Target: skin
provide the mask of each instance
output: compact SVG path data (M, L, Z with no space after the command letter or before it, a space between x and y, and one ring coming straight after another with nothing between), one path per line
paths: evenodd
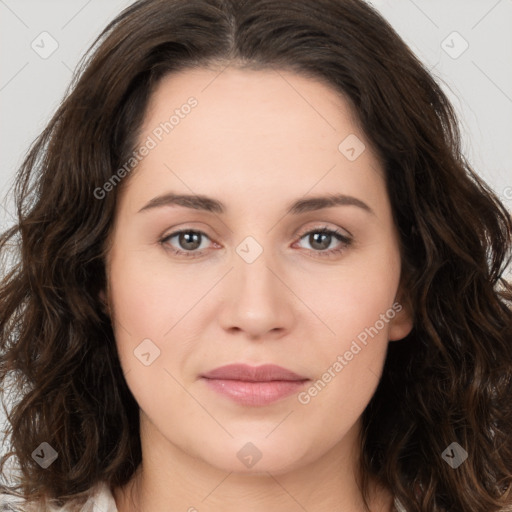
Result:
M398 238L381 166L344 97L325 84L290 72L269 70L195 69L166 77L153 93L138 140L143 143L156 127L193 95L199 104L142 159L135 171L122 185L107 261L108 289L103 296L111 312L120 360L129 386L141 409L142 466L127 486L113 490L119 511L250 511L364 511L356 477L361 415L376 389L382 371L388 342L404 338L412 329L411 312L404 306L308 404L301 404L295 394L263 407L242 406L211 390L199 375L228 363L277 364L315 381L347 351L360 332L371 326L399 300L401 262ZM142 209L153 198L168 192L206 195L224 203L225 213L215 213L174 205ZM295 215L285 213L293 200L335 193L350 195L366 203L374 213L353 205L338 205ZM204 232L192 252L204 251L196 258L172 254L172 248L187 252L186 238L161 239L183 228ZM322 246L304 232L326 226L354 239L348 247L333 237ZM367 147L354 162L338 150L339 143L354 133ZM133 353L145 338L159 348L160 356L146 367ZM371 500L372 510L391 511L392 495L374 485ZM250 441L263 457L250 469L239 460L236 453ZM240 244L250 235L264 251L250 264L235 251L240 245L254 255L254 247ZM342 249L328 257L319 253L331 249Z

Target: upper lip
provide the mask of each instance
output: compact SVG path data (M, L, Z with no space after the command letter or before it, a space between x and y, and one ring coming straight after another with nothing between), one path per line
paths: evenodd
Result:
M300 381L309 380L307 377L301 376L285 368L271 364L267 364L255 367L244 364L230 364L225 366L219 367L200 376L210 379L235 380L253 382L284 381Z

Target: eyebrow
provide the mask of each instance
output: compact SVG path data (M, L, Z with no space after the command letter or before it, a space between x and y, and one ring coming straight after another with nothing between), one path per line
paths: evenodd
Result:
M225 213L226 209L222 202L216 199L202 195L177 194L171 192L155 197L138 211L141 212L167 206L178 206L220 214ZM326 208L337 206L356 206L373 215L376 213L363 201L355 197L342 194L333 194L331 195L310 197L305 199L300 199L293 202L288 206L287 214L297 215Z

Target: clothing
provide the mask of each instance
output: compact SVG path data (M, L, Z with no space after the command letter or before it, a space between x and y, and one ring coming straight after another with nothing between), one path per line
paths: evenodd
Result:
M101 481L94 489L91 497L80 512L117 512L116 504L113 496L107 484ZM68 512L66 509L62 509L58 512Z
M83 506L77 507L70 504L64 507L57 508L53 507L45 507L34 505L28 505L20 503L19 499L0 494L0 512L117 512L116 504L113 496L108 486L105 482L100 482L91 489L89 498Z

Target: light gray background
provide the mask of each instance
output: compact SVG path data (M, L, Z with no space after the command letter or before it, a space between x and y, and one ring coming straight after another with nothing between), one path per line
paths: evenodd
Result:
M512 210L512 0L372 0L376 6L440 81L459 113L465 144L465 153L481 176L486 179L508 207ZM0 179L0 230L13 223L10 213L12 206L4 196L29 145L41 131L60 102L79 59L105 25L132 0L0 0L0 150L1 154ZM53 43L59 47L49 56L37 54L51 51ZM4 421L0 413L0 426Z

